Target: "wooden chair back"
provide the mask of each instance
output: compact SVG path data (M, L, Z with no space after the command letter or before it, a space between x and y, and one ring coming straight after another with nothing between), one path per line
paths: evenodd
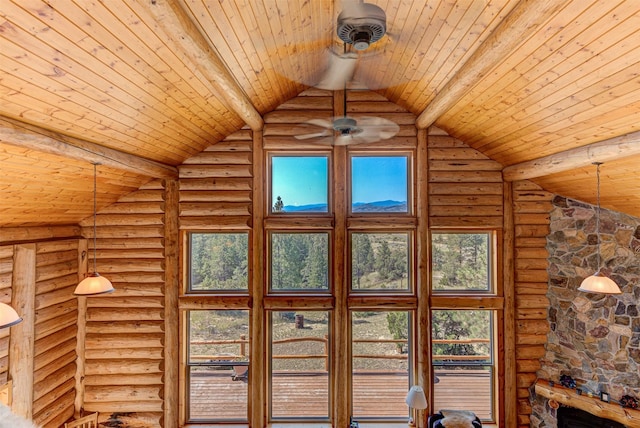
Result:
M65 422L64 428L97 428L98 424L98 413L96 412L66 423Z

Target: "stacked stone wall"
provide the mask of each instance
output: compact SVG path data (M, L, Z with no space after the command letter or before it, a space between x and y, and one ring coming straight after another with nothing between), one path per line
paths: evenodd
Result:
M619 400L624 394L640 398L640 285L640 219L603 209L600 214L600 270L616 281L623 293L619 295L602 295L577 291L581 281L598 269L598 241L596 207L561 197L554 197L551 215L550 233L546 240L549 254L549 285L547 295L550 302L548 317L550 328L545 354L537 374L539 378L558 381L561 375L570 375L583 390L595 393L607 391L613 400ZM557 427L555 410L545 398L533 396L531 428Z

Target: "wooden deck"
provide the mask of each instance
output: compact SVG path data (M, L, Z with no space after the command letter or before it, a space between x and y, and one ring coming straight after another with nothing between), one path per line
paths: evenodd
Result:
M246 381L232 381L230 370L219 370L193 375L190 401L191 417L194 421L212 419L246 420L248 389ZM272 386L273 401L271 412L274 418L284 418L301 417L318 419L327 417L329 413L328 394L328 374L322 373L281 373L274 375ZM408 409L404 400L409 386L406 375L387 373L355 373L354 378L354 405L353 414L355 418L375 417L408 418ZM477 371L436 371L440 382L435 385L434 409L463 409L475 411L481 419L491 419L491 400L490 379L487 372Z

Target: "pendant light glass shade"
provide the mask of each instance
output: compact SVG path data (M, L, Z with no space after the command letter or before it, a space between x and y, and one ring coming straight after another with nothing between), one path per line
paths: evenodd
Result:
M611 279L600 272L600 266L601 262L600 257L600 168L601 162L593 162L596 166L597 186L597 200L596 223L597 247L597 272L583 280L578 290L583 292L607 294L621 294L621 291L617 284Z
M12 307L4 303L0 303L0 329L10 327L19 323L23 320Z
M93 273L87 275L77 286L74 292L75 295L84 296L103 294L113 292L114 290L113 286L109 280L101 276L97 272L97 253L97 232L96 222L97 210L97 164L94 164L94 189L93 193L94 199L93 222L93 235L94 243L93 248L94 252L93 263L94 266Z

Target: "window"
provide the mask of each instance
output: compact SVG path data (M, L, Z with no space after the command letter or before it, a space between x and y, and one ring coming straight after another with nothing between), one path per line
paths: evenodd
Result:
M273 311L271 315L271 380L269 384L271 393L271 415L273 419L329 419L329 355L329 311Z
M248 291L248 233L190 233L190 247L189 292L230 291Z
M409 186L408 171L409 158L405 155L397 156L373 156L353 155L351 159L351 212L360 214L391 213L408 213L408 190Z
M325 232L301 233L291 233L275 232L270 234L270 260L270 278L271 290L288 291L316 291L329 289L329 234Z
M410 289L411 283L410 269L411 265L410 259L411 237L410 233L368 233L352 232L351 237L351 286L353 291L406 291Z
M187 369L188 399L188 420L192 422L227 421L247 421L248 372L250 356L249 349L249 314L247 310L190 310L187 317L188 345Z
M494 333L493 312L486 310L433 310L432 315L432 361L437 382L434 389L435 409L448 409L471 410L483 420L494 421L494 389L496 373L494 361Z
M328 213L329 209L328 204L328 156L324 155L314 156L271 156L271 203L269 212L273 214L291 214Z
M410 323L410 313L406 311L364 311L351 313L352 333L352 388L353 416L360 420L373 419L406 418L408 414L408 409L404 401L409 387L409 353L412 347L409 340L411 336ZM376 403L373 410L370 402Z
M432 278L433 290L437 292L493 292L493 281L491 280L490 257L492 253L490 233L443 232L432 233Z

